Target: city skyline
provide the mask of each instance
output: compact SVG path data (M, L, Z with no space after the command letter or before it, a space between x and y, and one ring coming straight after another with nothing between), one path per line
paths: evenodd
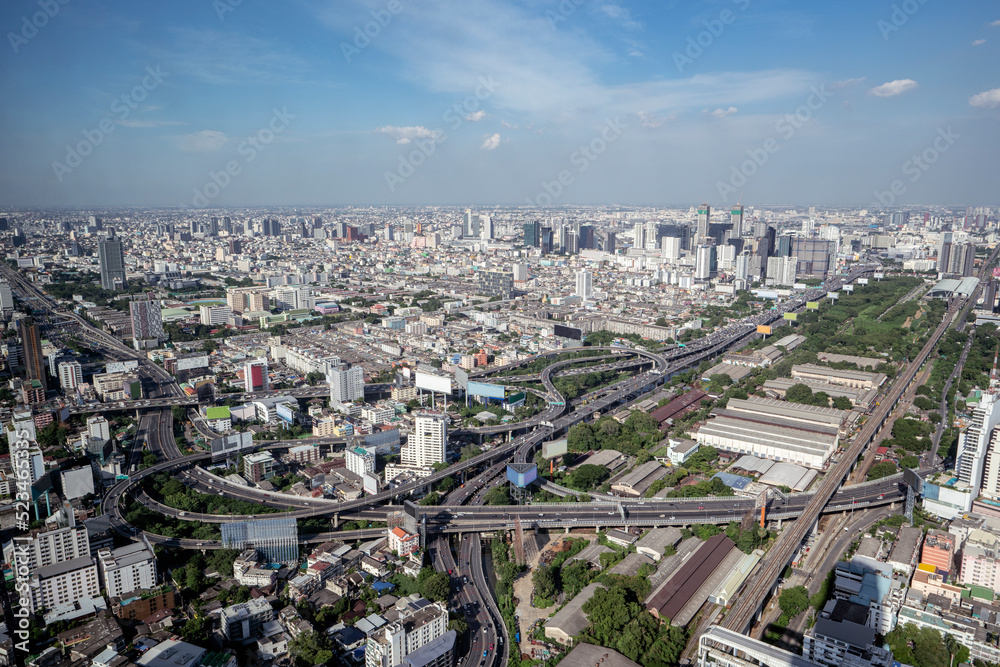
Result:
M10 157L0 198L6 207L181 207L193 209L272 206L405 205L533 206L712 204L721 208L742 201L868 207L990 204L1000 84L990 67L1000 40L1000 14L983 2L957 9L934 3L878 6L857 2L803 9L746 0L671 5L573 1L528 3L492 1L471 6L411 7L404 2L286 3L266 7L221 0L165 9L147 2L111 9L59 2L46 11L36 2L12 2L0 9L8 44L1 55L7 93L0 144Z

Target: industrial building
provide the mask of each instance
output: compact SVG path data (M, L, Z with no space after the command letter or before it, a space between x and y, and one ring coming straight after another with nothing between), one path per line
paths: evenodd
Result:
M762 550L758 549L749 554L744 554L735 567L709 596L708 601L712 603L728 607L730 603L756 566L764 555Z
M778 378L773 380L768 380L761 386L769 396L784 397L788 389L797 384L803 384L810 388L813 393L823 392L832 398L845 397L850 400L855 410L864 411L869 411L875 407L879 389L869 389L857 388L804 378L791 379L787 378Z
M792 367L791 375L793 379L804 379L857 388L870 389L877 389L883 385L887 378L884 374L850 370L841 370L809 364L801 364Z
M661 620L668 619L674 626L684 626L693 619L698 610L738 564L743 554L727 536L719 534L702 543L696 552L659 587L646 601L647 610Z
M595 582L588 585L545 623L545 637L566 645L571 645L577 635L583 631L589 624L588 620L582 609L583 605L594 595L598 588L604 588L601 584Z
M839 440L839 428L810 424L766 414L758 414L725 408L713 410L713 419L702 425L695 437L699 444L739 454L749 454L782 462L790 462L817 469L823 468L837 448Z
M811 425L836 427L839 431L844 428L850 414L848 411L789 402L781 400L752 396L747 399L729 399L726 409L737 412L753 414L762 414Z
M655 460L640 465L611 484L611 491L618 494L637 497L641 497L654 482L666 476L671 471Z

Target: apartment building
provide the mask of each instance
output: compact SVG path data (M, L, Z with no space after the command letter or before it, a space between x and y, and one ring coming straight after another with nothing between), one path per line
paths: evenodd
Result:
M150 544L144 537L142 541L111 550L106 548L98 551L98 562L103 583L108 595L112 597L122 597L129 593L156 588L158 578L156 559Z
M442 603L433 603L415 594L397 601L395 608L398 614L398 620L384 626L368 637L365 654L365 667L393 667L402 663L407 656L447 632L448 614L446 606Z

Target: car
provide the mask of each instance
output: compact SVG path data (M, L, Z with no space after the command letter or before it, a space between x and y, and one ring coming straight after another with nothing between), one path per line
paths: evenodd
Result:
M487 630L484 626L483 628L483 633L486 634L487 632Z
M453 570L451 569L449 569L448 572L449 575L452 575L453 574Z
M493 650L494 649L494 645L490 643L489 650Z
M488 651L486 650L483 651L483 656L484 658L487 657Z

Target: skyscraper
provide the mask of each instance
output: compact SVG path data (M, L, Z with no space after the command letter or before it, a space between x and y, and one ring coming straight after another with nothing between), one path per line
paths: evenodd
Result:
M644 222L638 222L634 224L633 233L633 248L644 249L646 244L646 228Z
M743 232L743 217L744 209L741 204L738 204L731 209L731 215L730 219L732 227L731 231L730 238L739 238Z
M523 226L524 232L524 245L531 247L540 247L541 233L540 235L541 225L539 221L525 223Z
M695 242L699 245L705 245L709 235L709 226L711 210L707 203L703 203L701 207L697 210L697 226L696 231L697 237Z
M592 275L590 271L582 269L576 272L576 290L574 294L584 300L588 300L592 298Z
M36 380L40 382L42 391L47 390L47 380L43 361L44 357L41 347L41 340L38 325L29 317L18 321L18 331L22 342L26 371L28 380Z
M413 429L406 444L401 450L401 461L404 466L424 467L445 461L447 434L446 418L444 414L429 412L418 412L415 417Z
M481 240L487 242L494 239L494 226L491 218L488 214L480 216L479 215Z
M114 235L114 230L110 229L108 235L98 241L98 252L102 287L107 290L114 291L124 289L127 284L126 280L124 258L121 240Z
M699 245L696 250L695 280L708 280L716 275L717 269L717 262L716 247L708 245Z
M345 370L337 369L328 371L327 380L331 389L331 403L347 403L364 397L364 371L359 365Z
M266 358L259 358L246 362L244 369L245 392L264 391L269 389L268 366Z
M129 306L134 340L164 339L165 335L163 328L159 300L138 300L130 302Z

